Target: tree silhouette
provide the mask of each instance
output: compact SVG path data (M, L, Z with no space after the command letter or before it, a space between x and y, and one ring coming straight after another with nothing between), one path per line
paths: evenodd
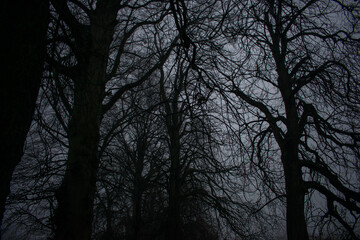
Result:
M0 119L0 125L2 129L0 137L0 147L2 155L0 163L0 174L1 178L0 197L0 227L3 217L6 198L10 191L10 183L13 172L16 166L20 161L23 154L23 148L26 137L31 124L36 104L36 99L40 85L44 63L46 47L46 32L49 21L49 5L48 1L36 1L32 2L24 1L6 1L2 2L0 31L4 37L4 41L1 47L1 68L3 83L0 91L0 108L2 113Z
M12 191L7 200L3 237L9 239L32 238L77 239L129 239L134 240L157 239L279 239L286 227L288 239L334 238L359 239L359 115L360 111L359 86L359 2L330 0L291 1L287 0L162 1L150 0L127 1L51 0L49 6L36 5L36 11L50 13L50 24L45 15L35 20L28 10L6 2L6 8L15 10L3 13L1 27L9 42L3 46L5 54L4 77L11 87L1 88L4 128L1 148L6 154L16 148L16 160L0 161L9 168L1 168L3 189L8 189L13 170ZM34 120L26 139L23 161L19 162L25 137L35 108ZM3 20L12 15L14 22ZM2 191L4 201L9 191ZM35 47L40 51L26 51Z
M152 26L160 22L166 15L161 4L153 3L160 9L155 9L136 3L130 5L116 1L97 1L95 9L92 4L74 1L69 4L63 1L53 1L52 3L58 16L57 21L60 25L54 37L53 53L49 61L56 71L69 78L73 84L73 102L70 109L71 113L68 128L69 148L66 171L62 184L57 193L58 206L54 218L56 226L55 239L87 239L91 236L92 210L93 201L96 188L96 178L99 162L97 155L98 151L100 125L104 114L114 105L124 92L144 82L167 58L171 49L160 53L159 60L153 64L149 59L148 55L142 56L138 53L138 58L152 65L150 69L141 73L135 81L131 81L131 75L128 82L124 81L107 102L103 103L108 85L112 84L114 78L118 78L119 63L125 60L134 53L128 52L127 45L129 41L134 41L136 31L148 25ZM136 12L142 10L148 10L149 16L144 18ZM137 69L136 62L129 68ZM117 20L119 15L119 11L123 14L118 22ZM65 51L61 46L66 46ZM134 17L134 21L128 22Z
M344 50L347 46L358 46L355 28L349 23L354 21L350 13L358 6L352 3L348 5L330 1L325 3L320 1L292 2L288 1L248 1L237 6L238 21L227 25L224 31L227 37L234 42L233 47L239 50L238 61L230 63L228 68L219 67L224 79L220 87L225 91L234 95L243 102L238 104L241 114L250 114L246 119L241 119L243 126L241 131L250 133L249 142L250 158L262 173L263 177L271 191L278 196L285 194L287 210L287 231L289 239L309 239L305 214L305 196L314 190L326 199L327 205L324 217L333 217L355 238L354 225L350 223L349 215L340 216L340 212L345 208L349 214L355 213L353 220L357 222L356 214L359 210L359 197L352 174L358 175L357 165L359 141L359 130L356 126L359 103L355 97L358 90L358 69ZM277 184L274 180L276 172L270 164L282 165L284 186ZM337 19L344 19L349 25L340 25Z

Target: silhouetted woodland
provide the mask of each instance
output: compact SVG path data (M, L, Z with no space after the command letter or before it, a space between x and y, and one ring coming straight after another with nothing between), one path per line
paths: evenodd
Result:
M283 239L296 240L319 239L360 239L360 2L347 0L223 0L168 0L41 0L5 0L1 12L0 30L5 41L1 46L2 85L0 89L1 133L0 188L1 239L106 240L158 240Z

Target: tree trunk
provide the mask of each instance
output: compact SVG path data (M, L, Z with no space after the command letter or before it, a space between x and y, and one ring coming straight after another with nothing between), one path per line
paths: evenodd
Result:
M180 197L179 190L178 181L175 180L176 176L172 177L170 175L170 179L169 200L169 205L167 223L166 235L166 239L171 239L175 240L182 239L181 219L180 206Z
M102 94L104 87L99 86L91 79L87 79L89 83L85 81L78 91L75 94L75 105L73 109L73 113L69 128L69 150L66 171L62 185L57 193L58 207L55 214L55 222L56 226L55 239L79 239L90 239L93 214L93 203L96 186L96 177L98 165L97 152L99 140L100 114L99 116L102 99Z
M171 239L175 240L182 239L181 216L181 202L180 198L181 193L180 178L181 171L180 167L180 142L179 129L177 121L175 121L176 125L169 128L170 142L170 156L171 164L170 168L169 185L169 191L168 189L169 197L168 222L167 233L167 239ZM173 114L173 117L177 117L178 114Z
M297 109L297 107L293 93L292 94L291 80L285 66L284 62L278 63L278 72L279 76L278 81L279 87L285 107L287 131L286 135L280 144L281 150L281 158L284 170L286 190L287 208L287 232L288 240L309 240L304 211L305 188L304 188L298 150L299 140L301 136L299 125L299 119ZM277 53L273 54L277 59L281 59Z
M56 226L55 235L55 239L60 240L87 240L91 238L93 214L93 204L96 187L96 177L98 169L99 161L97 157L99 140L99 131L101 122L102 102L105 94L106 72L110 46L114 32L114 25L117 13L117 6L106 5L107 1L98 1L96 9L92 16L90 30L89 39L84 37L84 43L77 39L83 55L78 57L79 61L79 77L74 80L74 104L69 125L69 148L66 172L62 184L57 193L58 206L54 217L54 221Z
M138 240L140 236L141 226L142 219L141 215L142 207L142 192L141 187L143 186L135 186L135 189L133 197L133 209L132 228L132 235L131 239L134 240ZM135 183L138 184L140 183Z
M132 230L132 235L131 239L136 240L141 239L141 235L142 213L142 204L143 192L145 187L144 185L143 172L145 157L146 147L146 143L145 136L140 136L140 138L137 142L137 154L135 154L135 158L133 159L134 163L135 172L134 177L134 189L132 199L133 203Z
M2 7L0 21L0 31L2 36L1 53L1 63L2 85L0 88L0 124L1 128L0 139L0 150L1 154L0 167L0 228L5 208L6 198L10 191L10 183L14 169L20 161L23 154L23 147L32 119L35 107L43 69L46 46L46 32L49 21L49 5L48 1L37 0L31 1L24 0L20 1L7 0L2 2Z
M299 122L297 114L296 105L294 99L291 95L289 89L291 88L287 88L288 91L282 91L284 99L287 117L287 133L284 139L281 149L282 154L281 158L284 169L286 190L287 208L287 232L288 240L309 240L304 211L305 190L302 177L302 173L299 156L298 149L300 135L298 122Z
M170 162L170 167L168 189L169 201L167 221L164 225L166 229L165 230L165 239L171 239L175 240L182 239L181 202L181 190L180 173L181 175L180 154L181 146L180 142L181 138L180 133L180 128L181 124L179 120L181 117L178 108L178 99L180 91L181 86L177 86L175 97L174 95L170 101L166 96L164 85L163 72L160 81L160 93L162 101L164 101L164 105L166 116L165 120L166 124L167 133L169 138L169 146L170 154L169 158Z
M287 212L286 216L287 222L287 234L288 240L305 240L309 239L307 229L305 218L304 209L304 201L305 193L304 188L302 182L302 175L300 166L297 154L297 146L292 143L289 143L285 145L286 151L285 149L282 155L282 161L284 165L285 176L287 207Z

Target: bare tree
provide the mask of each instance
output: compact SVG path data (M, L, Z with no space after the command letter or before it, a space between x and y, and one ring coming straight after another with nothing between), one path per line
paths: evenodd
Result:
M165 62L171 50L160 50L155 53L145 48L141 49L142 40L146 41L148 32L145 30L145 26L153 26L161 21L167 14L162 3L148 2L131 4L127 2L111 1L84 2L80 1L51 1L57 14L54 19L60 24L54 35L54 53L48 60L55 70L70 79L74 85L73 102L69 104L71 113L68 128L69 150L65 175L61 186L56 193L58 204L54 219L56 224L55 239L90 239L93 213L92 208L96 185L96 179L99 162L98 154L99 134L100 127L103 116L119 99L126 91L142 83ZM145 63L150 64L150 68L140 71L138 63ZM106 98L106 93L113 86L114 90L110 98ZM133 42L140 41L137 45L128 46L129 41ZM118 74L126 68L122 75ZM60 46L66 46L65 51ZM126 65L133 62L131 66ZM138 73L133 73L136 69Z
M118 131L113 131L113 127L109 128L107 136L111 136L107 142L107 146L103 154L100 168L98 184L99 199L103 204L97 204L97 211L103 211L111 213L111 219L107 219L106 230L100 236L111 236L121 235L127 239L154 239L158 233L161 220L163 216L164 201L156 200L164 195L165 175L166 162L164 161L165 147L164 141L161 137L163 130L162 126L159 121L158 110L159 106L157 94L155 93L154 80L150 80L146 83L129 92L123 100L123 107L129 109L121 115L125 116L124 123ZM109 119L110 123L121 114L117 113ZM113 209L123 209L117 212ZM101 226L101 217L98 220ZM104 209L106 203L108 210ZM111 198L112 204L108 204ZM117 225L117 229L112 228Z
M308 1L273 0L223 1L118 1L52 0L46 64L37 104L37 114L27 141L25 156L14 175L14 194L10 195L8 226L24 226L24 233L47 234L56 239L217 239L221 238L266 239L278 237L269 231L286 217L288 239L309 239L309 232L320 237L340 231L344 238L358 238L359 200L359 69L359 6L354 3L328 0Z
M246 117L241 119L242 125L241 132L250 134L247 145L251 149L249 156L253 163L261 172L262 177L274 197L286 196L286 209L287 233L289 239L309 239L305 210L305 197L314 190L324 197L327 207L322 218L335 218L349 233L352 238L359 238L355 231L359 210L359 198L357 178L358 172L358 157L359 140L358 115L359 103L356 94L359 90L358 68L354 68L352 61L344 50L348 45L358 45L356 37L358 26L354 15L358 9L356 3L342 3L335 1L249 1L234 5L237 18L224 26L224 32L229 40L229 48L239 52L233 56L239 60L225 64L219 61L217 65L224 79L219 88L239 98L238 109ZM276 168L282 164L282 174ZM340 215L345 209L348 214Z

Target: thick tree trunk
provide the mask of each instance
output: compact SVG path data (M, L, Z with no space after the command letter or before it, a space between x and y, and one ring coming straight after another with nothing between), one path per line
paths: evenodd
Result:
M66 173L64 177L63 182L56 195L58 202L58 206L54 218L56 228L55 233L55 239L60 240L87 240L91 238L93 214L93 204L96 187L96 183L99 160L97 157L99 140L99 132L102 116L102 102L105 94L106 72L110 46L114 32L114 25L117 13L116 6L107 5L108 1L98 1L96 9L92 16L89 36L82 39L75 39L79 42L77 44L81 49L82 56L77 56L79 60L79 74L77 79L74 79L74 104L69 125L69 148Z
M299 119L297 109L297 105L293 93L292 94L291 80L284 64L278 62L278 72L279 76L278 83L285 107L287 132L284 138L280 143L281 151L281 158L284 170L286 190L287 208L287 232L288 240L309 240L304 211L304 207L305 189L303 185L302 174L298 150L299 140L301 136L299 125ZM273 54L277 59L281 59L277 53Z
M302 173L299 156L298 149L300 134L299 125L299 121L297 113L295 100L291 94L291 88L287 85L289 82L288 77L286 77L283 85L286 87L281 90L284 100L287 118L287 133L283 141L283 144L281 148L281 158L284 169L287 201L287 232L288 240L307 240L309 239L304 211L305 189L303 184Z
M305 218L304 209L304 201L305 193L304 188L302 182L302 175L300 166L297 154L297 146L292 143L285 144L286 151L285 149L283 153L282 159L284 166L285 176L287 208L287 212L286 216L287 222L287 232L288 240L305 240L309 239L307 229Z
M171 161L169 181L169 188L168 192L169 196L169 203L167 225L166 239L171 239L175 240L182 239L181 213L181 189L180 176L181 172L180 159L180 141L179 130L178 125L176 120L176 124L170 128L170 140L171 144L170 149L170 157ZM174 114L176 116L178 115Z
M141 226L142 219L141 215L142 209L142 189L141 191L142 186L137 186L136 185L135 190L133 197L133 210L132 229L132 235L131 239L134 240L138 240L140 236ZM138 184L140 183L135 183Z
M84 82L82 86L77 86L82 90L78 90L75 94L75 105L73 109L73 113L69 128L69 150L67 164L67 168L62 185L57 193L58 207L55 216L55 222L56 226L55 239L68 240L75 239L79 240L84 239L90 239L93 214L93 203L96 186L96 177L98 166L97 152L99 140L100 114L103 90L103 87L97 85L94 81L90 81L92 79L87 79L89 82Z
M179 187L177 182L174 178L172 182L170 179L169 200L168 216L167 220L166 239L171 239L175 240L182 239L181 218L181 214L180 210L181 206L180 201L180 194Z
M131 239L136 240L141 239L142 209L142 201L144 188L143 172L145 157L146 146L145 137L140 137L137 143L137 153L135 159L133 159L135 167L134 182L134 190L132 198L133 203L132 229Z
M0 167L0 225L4 214L6 198L10 191L10 183L14 169L20 161L23 154L23 147L32 119L35 107L43 69L46 46L46 32L49 20L49 3L45 0L36 0L32 1L24 0L7 0L2 2L0 22L0 30L2 38L1 51L1 74L2 85L0 88L0 124L1 128L0 139L0 150L1 154Z

